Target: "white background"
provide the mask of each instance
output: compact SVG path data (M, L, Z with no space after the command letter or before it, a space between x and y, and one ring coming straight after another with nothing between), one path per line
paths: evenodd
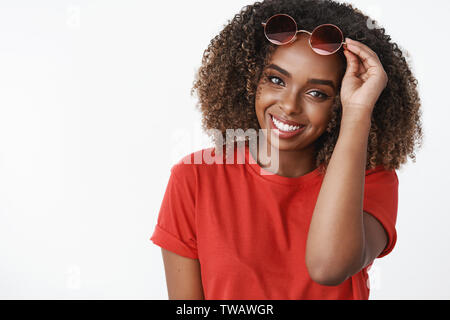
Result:
M201 117L190 94L195 72L210 41L242 7L253 2L240 0L148 1L0 1L0 299L168 299L160 249L150 241L172 165L183 155L212 145L201 129ZM417 152L417 163L410 162L397 172L400 181L396 247L390 255L375 261L371 272L371 299L450 299L450 244L448 195L449 185L448 160L450 104L448 97L449 51L447 19L450 13L450 2L443 0L423 1L359 0L351 2L378 21L399 45L410 52L412 68L419 81L423 106L424 148Z

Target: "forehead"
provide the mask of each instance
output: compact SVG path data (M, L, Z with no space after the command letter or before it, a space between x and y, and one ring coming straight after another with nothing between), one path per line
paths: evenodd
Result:
M278 47L272 56L269 64L273 63L288 71L290 73L295 77L315 77L332 80L338 83L340 79L342 71L342 62L338 54L335 54L327 56L322 56L314 52L309 45L309 36L301 34L298 34L298 38L294 43Z

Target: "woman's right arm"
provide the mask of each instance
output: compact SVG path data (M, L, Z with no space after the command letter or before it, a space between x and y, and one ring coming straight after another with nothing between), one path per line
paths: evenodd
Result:
M166 279L169 300L204 300L203 288L201 278L200 264L198 259L193 259L181 256L165 249L161 248L164 264Z

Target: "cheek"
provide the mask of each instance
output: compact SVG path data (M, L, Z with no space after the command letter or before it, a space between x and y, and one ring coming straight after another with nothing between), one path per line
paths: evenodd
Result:
M270 94L268 94L266 89L262 86L258 86L256 91L255 98L255 110L257 114L262 117L267 107L272 103L271 101Z
M331 109L329 108L318 108L315 106L316 108L311 108L308 113L308 117L312 127L314 127L319 131L321 132L326 130L331 119Z
M315 108L310 108L308 114L311 123L319 125L328 122L328 121L330 117L330 113L328 108L321 108L316 106L312 106Z
M259 125L261 128L265 128L266 126L264 122L264 114L266 106L266 103L264 97L264 89L262 86L258 86L256 91L255 98L255 111L256 115Z

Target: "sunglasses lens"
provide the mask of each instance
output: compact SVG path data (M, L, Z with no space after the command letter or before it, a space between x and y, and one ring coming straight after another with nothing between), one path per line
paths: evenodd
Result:
M340 29L333 25L323 25L315 29L312 34L310 40L312 49L317 53L323 55L329 55L334 53L338 51L342 45L343 39L343 35Z
M274 43L279 45L287 43L293 39L296 35L297 27L295 20L286 15L276 15L269 20L266 26L265 30L267 38Z

